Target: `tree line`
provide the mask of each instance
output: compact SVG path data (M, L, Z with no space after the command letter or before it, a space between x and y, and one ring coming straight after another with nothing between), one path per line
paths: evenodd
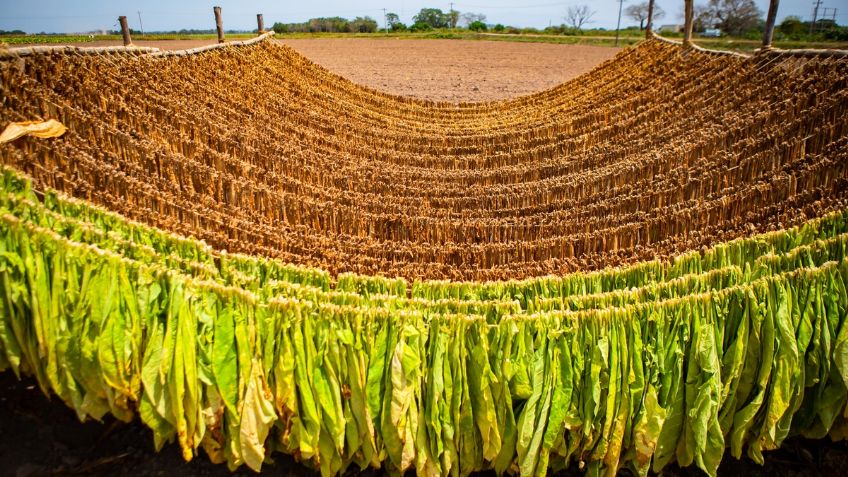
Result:
M383 27L374 18L367 16L351 20L340 17L328 17L314 18L302 23L275 23L272 28L276 33L320 33L325 32L348 33L374 33L386 29L392 32L418 32L434 30L463 28L472 31L486 31L491 29L496 32L519 33L580 34L586 26L590 25L595 12L587 4L569 6L564 13L563 24L539 30L534 28L517 28L500 24L494 25L487 24L485 14L469 12L461 13L455 10L444 11L437 8L423 8L413 17L410 25L404 24L396 13L386 13ZM762 12L752 0L708 0L707 3L696 4L693 29L697 32L703 32L708 29L719 29L722 33L737 37L753 37L761 35L765 24ZM783 20L776 30L777 39L805 40L814 38L848 41L848 28L839 26L831 20L821 19L814 25L791 16ZM640 31L647 27L648 1L628 5L625 11L626 17L638 23ZM658 5L654 5L653 23L665 17L667 13Z
M708 2L696 4L694 8L693 31L702 32L708 29L717 29L726 34L737 37L756 36L761 35L765 27L764 12L759 9L753 0L708 0ZM828 19L819 19L813 24L809 21L804 21L796 16L787 16L776 29L777 39L806 40L816 36L822 39L848 41L848 28L837 25L835 21ZM567 9L565 18L567 26L578 31L588 24L592 23L592 18L595 13L588 5L574 5ZM640 3L629 5L624 11L625 15L632 20L638 22L640 31L647 27L647 22L649 5L646 0ZM666 13L660 6L655 4L652 20L655 22L665 17Z
M473 31L484 31L488 29L485 15L471 12L461 13L455 10L446 12L436 8L423 8L413 18L413 23L409 25L404 24L396 13L390 12L385 15L384 27L393 32L412 31L427 31L436 29L461 28L466 28ZM341 17L327 17L315 18L299 23L275 23L271 28L277 33L315 33L328 32L351 33L372 33L383 30L375 19L369 16L349 20ZM504 30L505 26L501 26L495 30Z

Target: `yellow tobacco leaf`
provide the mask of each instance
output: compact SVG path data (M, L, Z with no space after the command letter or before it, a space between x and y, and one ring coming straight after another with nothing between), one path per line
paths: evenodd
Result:
M61 123L55 119L51 119L46 121L29 121L10 123L0 135L0 143L4 143L12 141L25 135L31 135L40 138L47 138L60 137L66 132L67 128Z

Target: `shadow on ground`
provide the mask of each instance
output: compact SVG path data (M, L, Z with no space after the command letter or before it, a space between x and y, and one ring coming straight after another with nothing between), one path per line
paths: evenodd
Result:
M12 372L0 373L0 475L20 477L43 476L147 476L214 477L253 476L257 474L244 467L231 474L224 465L213 465L203 454L188 463L184 462L176 444L167 445L160 453L154 452L151 432L138 421L126 424L110 418L100 422L80 423L73 412L57 399L47 400L32 379L18 381ZM848 443L794 438L787 441L781 449L767 453L765 466L760 466L747 459L737 460L726 454L719 471L720 476L760 477L769 476L823 476L848 475ZM319 475L285 455L274 454L274 464L263 466L262 476L315 477ZM682 469L670 466L662 474L666 476L705 476L703 472L693 467ZM559 477L583 476L583 472L575 468L566 472L558 473ZM378 471L369 471L358 475L376 476L383 474ZM629 476L630 472L622 471L618 475ZM480 476L495 477L492 472Z

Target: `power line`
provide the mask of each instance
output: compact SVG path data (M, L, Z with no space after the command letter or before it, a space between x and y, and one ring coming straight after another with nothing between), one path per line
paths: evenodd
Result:
M830 11L832 12L830 18L830 20L835 21L837 9L835 8L831 8L825 7L823 10L822 19L828 20L828 12Z

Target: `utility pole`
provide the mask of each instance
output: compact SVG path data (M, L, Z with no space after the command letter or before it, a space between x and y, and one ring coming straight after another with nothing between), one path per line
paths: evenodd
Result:
M827 20L828 18L828 12L830 11L832 12L831 17L830 19L835 22L836 12L836 8L831 8L825 7L823 10L823 14L821 18Z
M144 36L144 32L142 20L140 11L137 11L140 27L141 35Z
M382 8L384 15L384 25L385 33L388 34L387 14L387 12L386 8Z
M454 10L454 2L450 2L450 9L449 13L450 17L451 30L453 30L455 25L453 12Z
M817 18L818 10L822 3L822 0L816 0L814 3L813 13L812 20L810 26L810 32L811 36L814 32L814 30Z
M617 26L616 31L615 45L617 48L619 41L619 37L620 23L622 12L623 4L625 0L616 0L620 3L619 9Z

